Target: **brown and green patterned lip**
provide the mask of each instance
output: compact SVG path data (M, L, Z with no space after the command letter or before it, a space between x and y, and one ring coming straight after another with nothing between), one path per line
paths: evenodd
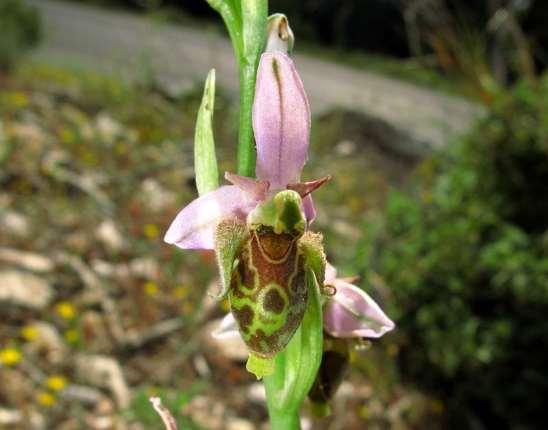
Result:
M286 346L301 322L307 304L307 292L304 276L303 257L298 247L298 238L290 234L276 234L269 228L261 228L251 234L243 246L238 258L239 263L233 274L229 297L231 309L238 324L243 338L253 354L265 358L272 357Z

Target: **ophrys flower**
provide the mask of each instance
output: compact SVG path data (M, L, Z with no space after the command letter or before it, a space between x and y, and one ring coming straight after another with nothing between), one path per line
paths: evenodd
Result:
M247 367L259 376L268 374L272 369L272 357L285 347L300 324L307 305L309 288L316 288L323 283L325 263L320 235L309 232L308 227L315 217L315 210L310 193L327 181L328 177L310 182L300 182L301 172L308 155L310 124L310 111L303 85L291 59L284 52L267 52L262 55L258 70L253 113L253 126L257 149L256 180L228 173L224 176L232 185L223 186L194 200L179 213L165 235L165 241L185 249L215 249L221 275L222 289L219 298L228 294L232 312L251 354Z

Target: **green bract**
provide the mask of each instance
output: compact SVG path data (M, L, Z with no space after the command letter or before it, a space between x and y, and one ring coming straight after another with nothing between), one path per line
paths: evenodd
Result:
M209 73L205 84L204 91L196 122L196 126L194 148L194 161L196 185L199 195L205 194L219 187L218 178L218 172L213 131L213 118L215 94L215 71L213 68Z

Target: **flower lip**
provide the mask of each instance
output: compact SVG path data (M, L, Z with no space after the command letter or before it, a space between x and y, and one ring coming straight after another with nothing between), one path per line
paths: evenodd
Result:
M336 295L328 297L324 307L324 330L334 337L343 338L356 338L360 337L378 338L395 328L394 322L389 319L369 295L356 286L336 277L336 270L331 264L327 263L326 268L326 284L335 286L337 290ZM233 316L230 312L223 319L218 328L212 333L213 337L220 339L230 338L238 335L238 326Z

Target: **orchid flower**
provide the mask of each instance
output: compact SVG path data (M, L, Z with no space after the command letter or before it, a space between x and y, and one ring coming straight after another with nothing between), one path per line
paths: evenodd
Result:
M310 124L310 109L302 83L291 59L283 52L276 51L263 53L258 68L253 112L253 127L257 149L256 168L257 180L226 172L225 177L232 185L222 186L199 197L180 211L166 233L164 240L183 249L215 249L219 266L222 288L218 298L228 295L232 313L238 324L240 334L251 351L247 368L259 377L273 373L273 357L286 346L301 323L312 290L323 283L325 266L321 235L307 231L315 216L315 209L310 193L329 180L329 176L310 182L300 182L301 172L308 155Z
M267 1L207 0L222 16L228 28L240 65L240 138L238 148L238 173L252 176L254 159L256 179L227 172L224 177L230 185L219 186L212 125L215 93L215 70L209 72L197 118L194 150L196 181L199 196L180 211L165 234L164 240L183 249L214 250L219 268L221 289L217 299L227 297L231 310L213 335L220 338L240 335L250 352L246 368L264 381L272 430L299 429L299 410L307 394L320 411L326 412L327 401L342 379L346 367L349 338L379 337L394 328L394 324L366 293L346 279L338 279L334 267L326 263L321 234L311 232L309 228L316 215L311 193L329 180L329 176L308 182L301 182L301 174L308 155L311 119L308 101L300 78L288 54L293 47L295 37L284 14L275 14L266 19ZM155 399L154 405L164 420L166 414ZM333 350L334 336L341 347L340 351ZM264 50L257 67L258 54ZM256 145L253 149L252 129Z

